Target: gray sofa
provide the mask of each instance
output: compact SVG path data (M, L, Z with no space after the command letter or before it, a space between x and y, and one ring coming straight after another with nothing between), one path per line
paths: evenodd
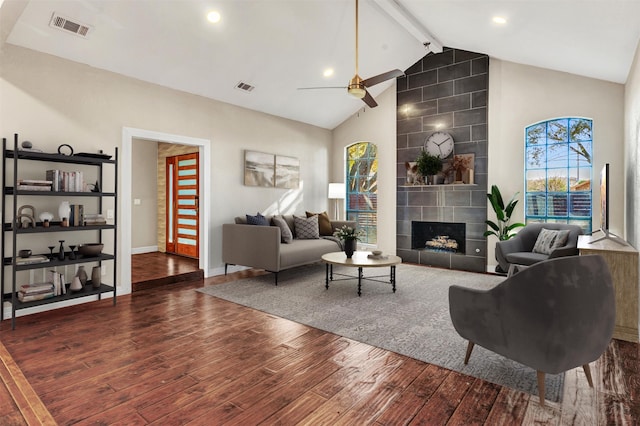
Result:
M273 272L275 276L275 284L278 284L278 272L288 269L320 261L323 254L343 250L340 241L334 237L326 236L315 239L300 239L294 238L291 243L281 243L281 229L277 226L268 226L248 225L244 218L237 217L234 224L223 224L222 241L222 259L225 264L225 276L229 265L241 265ZM331 225L334 230L345 225L355 227L356 223L352 221L331 221ZM284 218L290 226L294 232L293 217L284 215ZM272 218L267 217L270 223Z
M575 225L556 223L531 223L522 228L512 239L496 242L495 255L500 267L504 272L508 271L511 264L525 265L528 266L552 258L578 255L577 243L579 235L583 233L581 228ZM569 230L569 235L565 244L553 250L550 254L534 253L533 249L539 234L542 229L557 230Z

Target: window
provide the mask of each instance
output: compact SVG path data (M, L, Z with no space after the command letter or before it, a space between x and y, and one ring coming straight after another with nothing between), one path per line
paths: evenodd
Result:
M378 165L376 145L366 142L360 142L347 147L347 160L346 169L347 183L346 206L347 220L356 221L358 228L364 230L365 235L360 241L364 243L373 244L377 243L377 173Z
M525 178L526 182L525 209L526 222L551 222L576 224L582 227L585 233L590 233L592 228L592 120L583 118L560 118L530 125L525 131Z

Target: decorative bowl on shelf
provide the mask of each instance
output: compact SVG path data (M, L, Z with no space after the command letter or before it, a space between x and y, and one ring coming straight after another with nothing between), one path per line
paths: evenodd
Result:
M28 249L21 249L23 250L19 250L18 254L20 258L27 258L31 256L32 252L32 250Z
M102 251L104 244L100 243L84 243L86 244L81 244L78 248L77 252L84 257L95 257L100 255Z

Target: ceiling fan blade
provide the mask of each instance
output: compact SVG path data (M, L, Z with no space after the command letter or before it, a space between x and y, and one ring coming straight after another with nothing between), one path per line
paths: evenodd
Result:
M362 97L363 102L365 102L370 108L374 108L375 107L378 105L374 98L371 96L369 92L365 90L365 95L363 99Z
M305 87L297 88L297 90L307 90L326 89L347 89L347 86L325 86L321 87Z
M367 79L362 81L362 84L366 87L371 87L375 85L390 79L400 77L405 75L404 72L398 69L395 69L373 77Z

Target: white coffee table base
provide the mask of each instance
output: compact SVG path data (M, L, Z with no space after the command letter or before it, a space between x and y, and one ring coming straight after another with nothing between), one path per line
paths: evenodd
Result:
M337 281L358 278L358 296L361 296L362 281L366 280L384 283L390 283L395 294L396 288L396 265L401 263L402 259L398 256L390 255L380 259L372 259L367 257L370 252L355 252L352 258L349 260L344 252L334 252L323 255L322 259L326 264L325 288L328 289L330 281ZM390 267L390 275L364 276L363 271L364 267ZM357 268L358 272L357 276L339 273L334 273L333 268L334 265L338 265ZM340 276L345 278L334 278L334 276ZM388 277L388 281L380 279Z

